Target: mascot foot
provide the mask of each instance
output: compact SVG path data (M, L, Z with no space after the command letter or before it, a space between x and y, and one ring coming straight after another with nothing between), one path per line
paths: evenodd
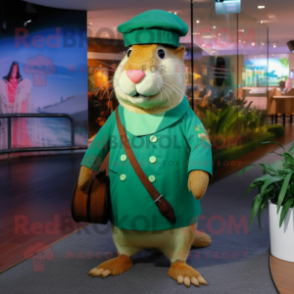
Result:
M211 243L211 237L208 235L197 230L196 231L196 232L194 240L192 244L193 247L202 248L209 246Z
M199 284L206 285L207 285L207 283L200 273L191 267L187 265L184 261L177 261L172 263L168 273L169 276L178 282L178 284L183 284L183 282L186 287L190 287L191 283L199 288Z
M128 270L132 267L132 261L130 257L123 255L118 256L118 257L105 262L94 268L88 273L91 276L95 277L102 276L102 278L104 278L110 275L116 276Z

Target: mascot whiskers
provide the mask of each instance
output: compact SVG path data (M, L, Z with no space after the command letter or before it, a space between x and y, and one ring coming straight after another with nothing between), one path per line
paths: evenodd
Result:
M167 274L179 283L188 287L192 284L196 286L208 284L200 273L185 263L191 247L204 247L209 245L211 241L209 236L198 232L196 228L201 211L200 200L204 195L212 174L212 162L211 145L206 131L202 123L192 110L185 95L185 69L183 61L185 48L179 45L179 37L187 34L188 28L181 18L169 12L158 10L152 10L143 13L120 25L117 30L122 33L126 47L129 47L115 73L113 83L119 106L111 115L96 136L82 159L78 185L81 190L87 189L92 178L93 173L97 172L106 155L110 152L109 165L111 204L111 220L114 243L119 254L116 258L106 261L90 271L89 275L95 277L121 274L132 267L132 256L145 248L157 248L172 262ZM130 155L122 143L118 127L118 119L120 119L135 158ZM133 164L137 161L142 171L134 171Z

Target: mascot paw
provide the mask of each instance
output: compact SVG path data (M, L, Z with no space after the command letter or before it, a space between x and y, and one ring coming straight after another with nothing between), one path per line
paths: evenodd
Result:
M123 255L118 256L118 257L105 262L94 268L88 273L91 276L95 277L102 276L102 278L104 278L110 275L116 276L128 270L132 267L132 261L130 257Z
M207 283L200 273L191 267L187 265L184 261L177 261L172 263L168 273L169 276L178 282L178 284L183 284L183 282L186 287L190 287L191 283L196 286L199 287L201 283L203 285L207 285Z
M78 180L78 187L83 191L85 191L88 187L89 186L94 174L94 172L86 167L84 166L82 166L80 170L80 172Z
M206 191L209 181L209 177L208 173L205 172L200 170L195 170L190 172L188 182L188 188L190 192L191 190L194 196L197 200L201 199L204 195Z

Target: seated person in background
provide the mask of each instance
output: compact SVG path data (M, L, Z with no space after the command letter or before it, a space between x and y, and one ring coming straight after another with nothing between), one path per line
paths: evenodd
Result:
M224 102L231 105L232 104L235 102L236 98L234 94L234 91L233 90L229 90L228 92L223 99Z

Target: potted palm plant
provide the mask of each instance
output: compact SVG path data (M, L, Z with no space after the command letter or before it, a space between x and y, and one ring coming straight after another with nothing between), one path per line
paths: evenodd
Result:
M271 142L263 142L263 144L274 143L283 148L284 152L280 154L275 152L270 152L281 156L284 160L278 160L272 164L263 163L257 165L263 168L263 175L252 182L245 195L247 195L252 189L257 188L258 192L253 201L252 208L252 212L250 224L250 229L256 213L258 216L259 229L261 230L261 215L265 207L269 204L270 246L271 244L271 252L276 258L290 262L294 262L294 179L294 159L291 154L294 150L294 142L288 151L279 143L270 141ZM240 172L239 175L243 174L255 165L249 165Z

